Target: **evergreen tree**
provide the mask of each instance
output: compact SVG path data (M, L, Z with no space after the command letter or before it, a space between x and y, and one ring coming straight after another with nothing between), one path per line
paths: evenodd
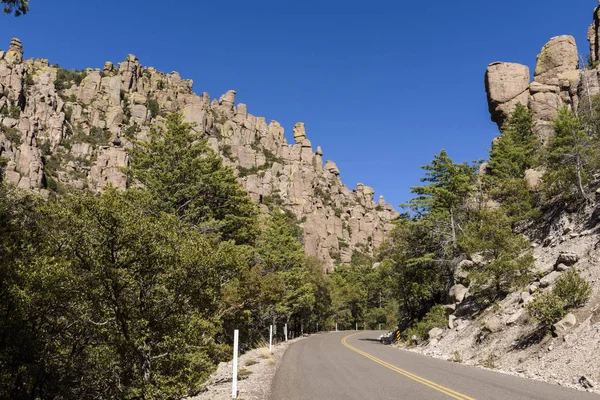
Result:
M490 173L483 176L485 192L490 195L492 199L499 202L513 222L517 222L527 219L536 215L536 197L523 177L526 170L537 166L540 143L532 131L532 117L529 109L519 103L504 125L501 135L493 142L488 164Z
M465 163L455 165L444 149L439 154L435 155L432 163L421 167L426 171L425 177L420 180L430 184L411 188L411 192L418 195L409 201L409 207L420 216L427 215L427 218L432 218L447 226L449 233L449 240L452 250L456 248L457 234L457 225L463 212L468 198L474 191L474 184L476 180L476 166Z
M598 165L598 156L595 149L598 140L588 133L579 120L568 108L561 108L554 125L555 135L550 142L547 157L548 171L544 177L547 194L551 196L561 195L564 199L574 196L584 200L589 200L585 188L591 177L591 173Z
M469 254L481 254L484 260L482 264L474 266L472 270L468 271L473 289L492 298L506 294L528 280L533 266L533 257L529 249L530 245L529 241L521 235L513 233L510 219L502 209L494 209L482 208L474 219L465 226L464 232L460 237L459 242L462 250Z
M506 180L523 178L525 170L532 168L535 164L535 157L539 147L539 142L532 131L532 117L528 108L519 103L508 119L504 126L500 137L494 141L490 154L488 166L491 172L486 178L492 184Z
M184 122L180 114L173 114L167 117L165 128L154 127L150 133L149 141L138 141L131 151L131 164L129 175L146 187L155 197L159 209L176 215L182 220L196 226L202 232L219 233L224 240L234 239L238 244L252 244L257 234L257 209L247 194L239 185L232 170L228 167L223 166L221 158L208 146L207 140L193 130L191 125Z

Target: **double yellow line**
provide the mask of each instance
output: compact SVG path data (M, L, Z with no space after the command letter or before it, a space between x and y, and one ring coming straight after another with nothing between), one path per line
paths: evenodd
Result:
M371 360L396 372L406 377L438 391L458 400L475 400L475 399L435 383L404 370L375 357L370 354L356 348L347 343L347 339L357 334L356 332L343 338L341 342L344 346L357 353Z

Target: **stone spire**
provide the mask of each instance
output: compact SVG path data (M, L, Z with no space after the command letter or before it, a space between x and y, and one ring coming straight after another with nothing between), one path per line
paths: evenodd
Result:
M5 60L11 63L18 63L22 62L23 58L23 50L21 41L17 38L12 38L10 44L9 48L5 55Z

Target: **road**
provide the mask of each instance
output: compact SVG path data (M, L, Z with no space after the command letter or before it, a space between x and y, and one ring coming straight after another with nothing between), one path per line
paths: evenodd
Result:
M467 400L481 399L523 400L528 399L550 400L577 400L581 399L600 400L599 395L455 363L429 357L380 344L377 339L382 332L376 331L336 332L319 334L293 344L284 355L273 382L271 400L371 400L386 399L429 400L448 399Z

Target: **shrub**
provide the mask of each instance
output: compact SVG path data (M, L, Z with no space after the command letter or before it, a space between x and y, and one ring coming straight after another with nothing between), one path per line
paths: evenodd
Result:
M38 147L40 150L42 154L42 155L47 156L51 154L51 148L50 141L47 139L40 139L40 140L38 143Z
M21 109L18 105L12 105L8 110L8 116L11 118L16 119L20 119Z
M87 75L85 71L73 70L69 70L59 67L57 71L56 77L54 83L56 90L60 91L71 87L73 83L77 85L80 85L82 81Z
M0 126L0 132L3 132L6 138L12 143L14 147L19 147L22 143L22 136L21 132L14 128L10 128L2 126L1 128Z
M565 301L552 291L543 294L535 298L536 299L527 305L527 310L533 319L541 324L544 328L549 328L564 317L566 313L565 309L566 305Z
M414 324L406 331L406 335L409 340L413 335L422 340L426 339L429 331L434 328L442 328L446 326L448 322L446 311L442 305L434 305L420 321Z
M34 85L34 81L32 75L28 73L25 76L24 82L26 86L32 86Z
M558 278L552 291L561 299L564 301L567 309L580 307L584 305L591 296L591 288L588 282L579 276L577 272L573 267L565 272Z
M147 107L153 119L154 118L160 114L160 107L156 99L148 99L147 103Z

